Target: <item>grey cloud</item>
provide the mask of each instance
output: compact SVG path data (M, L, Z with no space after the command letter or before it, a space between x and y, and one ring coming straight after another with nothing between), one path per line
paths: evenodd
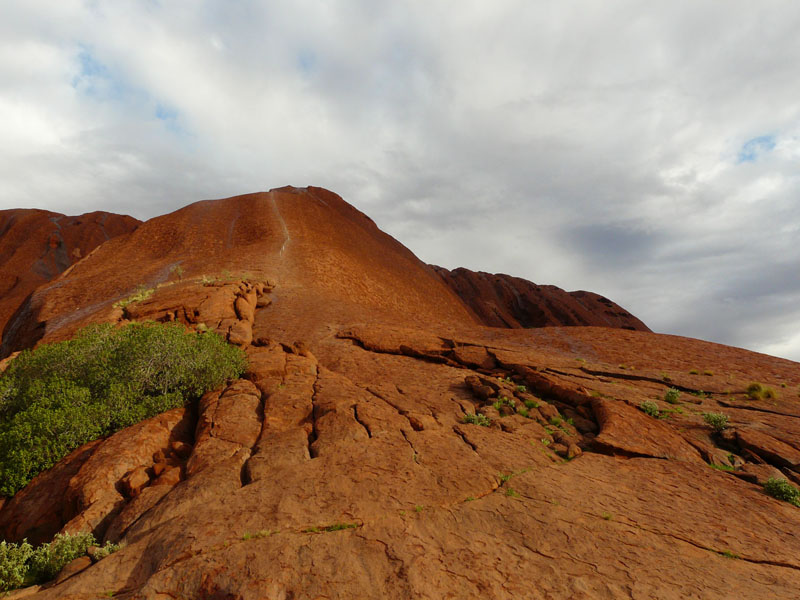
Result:
M39 206L69 213L106 209L146 218L177 209L188 202L285 185L322 185L338 192L428 262L510 273L571 289L589 289L607 295L659 330L773 351L800 361L800 316L797 309L800 215L796 167L800 152L799 6L792 0L757 5L744 1L684 0L638 4L621 0L542 4L525 2L463 3L455 12L447 2L407 3L361 0L335 5L301 0L265 3L43 3L19 3L4 10L0 36L0 207ZM80 78L84 50L105 69L95 88L111 83L125 94L94 94ZM739 161L748 141L774 135L753 161Z

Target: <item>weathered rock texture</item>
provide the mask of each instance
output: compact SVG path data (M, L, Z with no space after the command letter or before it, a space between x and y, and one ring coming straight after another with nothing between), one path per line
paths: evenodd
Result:
M524 279L503 274L492 274L460 268L449 270L434 265L432 267L446 284L462 299L477 316L482 324L494 327L527 328L551 326L594 326L611 327L642 331L651 331L645 324L626 310L610 300L595 293L584 291L567 292L553 285L539 285Z
M72 265L86 256L96 247L111 238L130 232L138 226L139 221L131 217L103 212L94 212L76 216L68 216L38 209L11 209L0 211L0 331L2 331L12 314L35 288L57 277Z
M110 241L53 286L37 290L30 312L43 341L69 336L80 323L151 317L214 329L245 348L251 365L246 376L206 395L194 405L164 414L79 449L0 507L0 534L7 539L47 539L58 530L92 530L100 539L123 542L125 548L30 596L43 599L154 598L298 599L303 598L531 598L535 599L656 598L796 598L800 583L800 509L767 496L758 483L773 473L798 481L800 365L785 360L685 338L602 327L492 328L479 326L457 297L412 255L333 194L310 187L203 203L146 223L130 236ZM151 297L116 310L110 305L141 282L155 288ZM715 435L702 419L709 410L729 414L732 429ZM145 240L156 248L120 273L118 260ZM752 380L774 387L775 399L750 401L744 390ZM656 401L665 419L653 419L637 409L643 400ZM82 312L71 302L94 289L97 306ZM677 405L662 401L670 386L683 391ZM186 265L182 281L167 277L170 264ZM488 427L463 422L470 413L490 419ZM711 469L708 463L736 468L733 472Z

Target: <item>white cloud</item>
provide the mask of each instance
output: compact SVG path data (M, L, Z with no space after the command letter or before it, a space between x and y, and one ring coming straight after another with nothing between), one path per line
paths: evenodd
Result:
M513 1L448 3L443 1L243 2L94 2L33 0L5 8L0 36L0 207L37 206L72 214L101 208L150 218L193 201L284 185L324 185L345 196L428 262L513 273L539 282L598 291L623 304L655 329L767 350L800 360L798 300L800 268L797 158L800 154L800 79L798 71L800 7L792 0L756 5L742 0L649 2L577 0L548 4Z

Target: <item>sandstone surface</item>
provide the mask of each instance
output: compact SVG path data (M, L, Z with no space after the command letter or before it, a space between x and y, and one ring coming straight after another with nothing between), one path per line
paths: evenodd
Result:
M20 305L35 288L54 279L74 264L92 252L95 248L109 239L130 232L138 226L139 221L131 217L104 212L92 212L77 216L67 216L57 213L35 209L0 210L0 333Z
M449 270L434 265L432 267L446 284L464 301L484 325L495 327L526 328L552 326L593 326L614 327L632 330L651 331L644 323L626 310L607 298L595 293L584 291L567 292L553 285L539 285L524 279L508 275L477 272L464 268Z
M8 349L66 338L86 322L156 319L219 332L246 349L250 366L244 377L209 393L191 406L166 413L78 449L0 507L0 536L8 540L47 539L58 531L92 530L99 540L124 543L121 550L30 595L40 599L149 598L301 599L310 598L794 599L800 586L800 509L766 495L760 483L772 473L795 479L800 436L800 364L698 340L611 327L548 327L535 329L487 327L429 268L336 195L318 188L283 190L197 204L145 223L131 234L110 240L58 281L38 288ZM718 435L702 419L706 412L727 413L731 428ZM751 401L745 391L753 380L774 388L775 398ZM114 308L141 283L153 291L147 298ZM638 408L643 401L656 402L661 418L649 417ZM676 405L663 400L671 387L681 392ZM140 259L118 267L137 247ZM182 278L169 270L183 264Z

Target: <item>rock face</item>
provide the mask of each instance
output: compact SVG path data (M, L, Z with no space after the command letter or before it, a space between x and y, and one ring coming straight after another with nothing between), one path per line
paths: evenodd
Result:
M94 212L76 216L68 216L38 209L13 209L0 211L0 332L4 328L9 319L22 302L36 287L54 279L71 266L89 254L99 245L111 238L128 233L138 227L139 221L131 217L104 212Z
M607 327L494 328L481 326L453 292L407 251L330 191L294 188L195 205L144 224L131 235L111 240L52 286L40 287L29 306L36 328L20 326L13 350L33 331L42 342L67 337L82 323L134 319L178 320L193 328L213 329L244 348L250 361L247 374L183 409L171 411L78 449L0 507L0 537L44 541L58 531L93 531L99 540L124 543L123 549L95 563L74 565L59 583L33 591L33 599L87 599L100 597L270 599L307 598L698 598L796 598L800 583L800 509L765 495L759 482L773 474L800 480L800 364L696 340ZM775 388L775 398L749 401L745 390L752 380ZM731 428L716 434L702 419L708 411L728 414ZM154 290L121 307L111 306L139 283ZM646 399L657 404L662 418L649 417L637 407ZM120 272L120 260L139 247L141 259ZM671 386L682 392L675 405L662 399ZM93 290L95 301L88 310L77 300ZM184 265L182 278L169 273L173 264Z
M494 327L525 328L552 326L592 326L611 327L642 331L651 331L644 323L614 302L595 293L584 291L567 292L553 285L538 285L524 279L503 274L492 274L460 268L449 270L433 265L432 267L441 278L469 307L483 324Z

